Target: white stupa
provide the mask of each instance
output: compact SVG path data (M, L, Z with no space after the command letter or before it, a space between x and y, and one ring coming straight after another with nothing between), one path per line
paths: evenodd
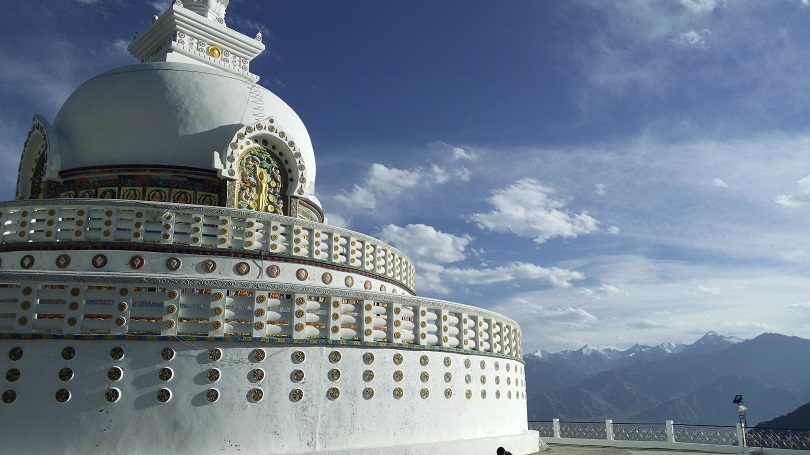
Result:
M129 50L141 63L108 71L85 82L67 100L52 123L35 115L21 158L16 201L0 203L0 393L1 448L3 453L249 454L355 454L488 453L503 445L517 455L538 451L538 434L527 430L526 398L519 325L507 317L471 306L415 296L415 266L402 252L372 237L325 224L315 191L316 164L312 144L303 122L286 103L258 84L248 65L264 49L260 36L251 39L225 26L226 0L178 0L130 44Z

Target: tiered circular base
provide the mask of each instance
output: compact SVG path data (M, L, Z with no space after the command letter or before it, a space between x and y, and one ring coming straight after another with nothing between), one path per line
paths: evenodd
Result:
M0 340L3 400L0 407L5 449L41 453L95 453L101 448L108 453L426 453L440 447L443 453L489 453L502 444L516 454L537 451L537 434L527 430L523 364L517 360L428 349L396 349L362 344L266 343L197 338L181 340L158 337L109 337L105 340L79 336L55 339L8 337Z

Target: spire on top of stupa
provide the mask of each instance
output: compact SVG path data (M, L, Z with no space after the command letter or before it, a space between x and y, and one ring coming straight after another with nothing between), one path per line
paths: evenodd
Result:
M224 17L229 0L174 0L172 6L152 23L140 34L135 37L128 47L129 52L142 63L159 62L177 62L199 64L212 67L245 77L255 83L260 78L249 71L249 62L265 49L260 36L252 38L228 28L225 24Z
M176 0L175 4L178 2L187 9L195 12L200 15L224 24L224 21L226 9L229 3L229 0Z

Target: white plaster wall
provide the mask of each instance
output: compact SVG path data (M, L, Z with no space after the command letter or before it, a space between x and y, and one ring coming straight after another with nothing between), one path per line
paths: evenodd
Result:
M10 404L0 403L1 440L4 448L40 453L252 453L374 453L380 447L399 447L388 453L423 453L438 444L444 453L460 453L450 441L473 440L511 443L516 454L536 447L536 433L527 431L525 392L522 365L519 361L464 354L361 346L274 345L234 342L200 342L128 340L4 340L0 340L0 389L17 391L17 400ZM120 389L123 397L116 403L104 402L104 393L111 385ZM112 383L106 376L107 369L116 364L124 370L124 379ZM60 388L69 388L73 397L66 403L57 403L53 395ZM164 386L174 394L168 403L158 403L154 394ZM108 352L113 346L122 346L127 354L120 362L110 359ZM62 367L72 367L76 377L65 383L56 376ZM206 350L217 346L225 352L220 362L209 361ZM204 374L214 366L223 372L219 382L210 383ZM255 386L264 389L264 400L253 403L247 395ZM157 378L159 369L171 367L175 376L166 383ZM77 354L73 360L63 360L59 354L65 346L75 347ZM8 383L4 374L10 367L20 369L21 379ZM205 402L205 391L217 387L221 398L215 403ZM248 374L255 368L265 369L265 379L254 384ZM15 346L23 347L24 355L19 361L9 360L8 351ZM176 350L175 359L164 362L159 355L164 346ZM254 348L265 349L267 358L259 363L250 356ZM305 392L301 402L291 401L290 392L297 387ZM329 387L339 387L341 397L332 401L326 396ZM294 369L304 370L305 378L299 384L290 377ZM332 381L326 374L333 367L341 370L340 380ZM305 352L305 362L295 364L293 352ZM341 360L335 364L328 356L333 351L341 352ZM374 388L374 398L362 398L365 387ZM405 391L398 401L392 394L397 385ZM402 382L393 381L397 368L405 373ZM373 352L375 361L367 365L362 355ZM393 354L402 353L403 364L394 365ZM374 378L366 383L363 371L373 370ZM418 393L425 386L431 395L425 400ZM424 384L419 377L424 370L431 376ZM454 391L450 400L443 395L446 387ZM429 357L428 366L419 363L422 355ZM468 387L474 393L470 400L464 396ZM450 372L453 380L445 382L444 373ZM465 383L465 374L471 374L472 384ZM487 390L487 399L481 399L480 390ZM443 363L446 356L452 361L449 367ZM469 369L464 366L465 359L472 361ZM501 391L501 399L495 398L496 389Z

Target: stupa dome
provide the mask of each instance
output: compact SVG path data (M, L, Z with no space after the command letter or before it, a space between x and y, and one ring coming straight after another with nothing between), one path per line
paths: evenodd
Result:
M303 123L297 114L275 94L238 76L217 69L196 64L173 62L156 62L126 66L108 71L85 82L68 98L56 117L53 126L58 138L62 170L93 166L126 165L167 165L209 169L223 167L229 144L240 129L269 117L295 141L306 166L308 180L314 181L315 162L311 141ZM215 150L219 156L220 163L214 163Z

